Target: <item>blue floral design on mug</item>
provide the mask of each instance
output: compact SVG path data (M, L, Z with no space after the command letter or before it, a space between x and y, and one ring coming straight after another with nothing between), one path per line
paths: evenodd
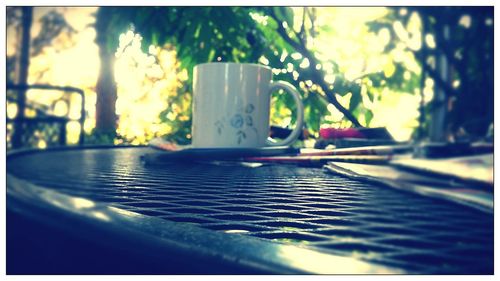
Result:
M224 128L224 122L223 122L225 118L223 118L221 122L221 120L216 121L215 124L217 131L218 135L221 135Z
M250 114L254 111L254 105L252 104L248 104L245 108L245 113Z
M231 119L231 121L230 122L232 127L237 129L241 128L244 124L244 122L243 118L241 114L235 114Z
M258 135L257 129L253 127L253 119L252 114L255 110L255 106L250 103L243 107L239 108L238 112L233 115L229 120L230 127L235 129L236 140L239 145L243 140L247 138L248 134L248 129ZM221 135L225 128L226 118L222 118L214 123L218 134Z

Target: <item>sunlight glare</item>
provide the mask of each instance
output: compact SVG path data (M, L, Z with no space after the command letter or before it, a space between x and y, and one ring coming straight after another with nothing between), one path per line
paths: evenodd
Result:
M12 119L16 117L18 112L18 108L17 104L13 103L8 103L7 106L7 117L10 119Z
M66 102L62 100L58 100L60 101L57 101L54 107L54 115L59 116L66 116L68 112L68 106Z
M38 145L38 148L43 149L45 149L47 146L47 142L46 144L45 140L41 139L38 141L37 147Z
M263 16L257 13L249 12L251 13L249 13L252 19L256 21L256 22L265 26L267 25L267 22L268 16Z
M334 84L335 80L335 77L337 77L333 74L328 74L324 76L325 83L326 82L330 84Z
M304 58L300 65L299 66L299 67L304 69L309 67L310 65L309 59L308 58Z
M425 37L425 41L426 45L431 49L433 49L437 46L436 45L433 34L426 34Z
M269 65L269 61L265 56L261 56L259 59L259 63L263 64L264 65Z
M408 140L414 130L418 125L417 119L419 115L419 101L420 97L417 95L407 94L401 93L395 94L389 89L385 88L380 99L374 102L373 111L373 118L370 124L371 127L386 127L396 141Z
M471 18L469 15L466 15L462 16L459 20L459 25L463 26L464 28L469 29L471 26L472 19Z
M80 132L81 126L79 122L77 121L71 121L66 124L67 135L67 142L71 144L75 144L78 143Z
M75 31L71 37L65 31L52 40L50 45L44 47L39 55L30 58L30 63L28 83L33 84L47 84L59 86L70 86L79 88L84 90L86 99L85 108L87 112L86 124L86 131L90 132L95 122L95 89L100 63L97 46L94 41L96 34L93 24L95 20L94 14L98 7L35 7L33 17L32 35L36 36L41 29L40 18L52 10L60 12ZM26 100L39 106L47 108L50 113L59 116L66 116L72 119L80 119L81 97L77 94L43 90L28 90ZM78 138L79 132L71 131L68 135L68 140ZM61 100L62 96L69 101L69 105ZM38 145L46 148L46 143L42 141ZM34 112L29 113L34 116Z
M351 274L355 273L376 274L383 274L396 273L398 272L384 267L371 265L353 257L329 255L322 253L309 250L295 246L287 245L282 245L277 253L279 259L283 260L287 264L291 265L295 268L303 269L316 274Z
M71 203L73 203L74 207L77 209L82 209L93 208L95 205L96 204L92 201L84 198L74 197L70 199Z
M171 126L160 121L159 114L169 107L168 99L177 95L177 89L187 78L187 71L177 72L178 63L175 52L160 48L149 46L149 54L142 52L141 47L142 37L130 30L120 36L120 45L115 54L116 58L115 65L115 78L117 83L118 97L116 104L116 111L119 116L119 120L117 132L122 136L131 141L132 145L145 143L154 136L166 134L172 130ZM173 122L178 118L177 114L171 112L166 117ZM178 104L170 104L174 107Z

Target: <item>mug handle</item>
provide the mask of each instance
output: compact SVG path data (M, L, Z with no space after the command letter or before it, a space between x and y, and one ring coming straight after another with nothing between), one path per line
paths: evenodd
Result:
M276 141L269 137L266 141L267 146L284 146L289 145L293 142L299 137L303 127L304 109L301 97L299 93L294 86L287 82L281 81L277 81L275 82L271 82L269 89L269 97L274 90L282 89L293 96L295 102L297 107L297 119L296 117L297 122L295 127L288 137L281 141Z

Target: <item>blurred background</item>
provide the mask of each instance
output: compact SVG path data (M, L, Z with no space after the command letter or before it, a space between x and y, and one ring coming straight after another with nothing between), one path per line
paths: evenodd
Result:
M160 136L180 144L190 143L192 67L197 64L211 61L260 63L272 67L275 79L288 81L300 90L304 101L307 138L318 139L321 128L384 127L396 141L424 140L453 142L463 140L473 141L493 135L493 7L202 7L7 7L7 90L6 101L7 123L7 148L33 147L44 148L56 145L99 144L147 144L152 138ZM292 128L295 124L293 99L288 95L273 94L271 124L277 127Z

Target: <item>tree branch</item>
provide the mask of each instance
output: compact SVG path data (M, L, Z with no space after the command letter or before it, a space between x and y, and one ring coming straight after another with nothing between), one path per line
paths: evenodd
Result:
M436 35L436 45L441 47L439 50L437 49L432 50L427 48L423 44L420 51L412 51L407 47L405 48L415 53L421 60L423 72L422 77L426 73L433 79L440 88L444 90L446 95L449 96L455 95L459 92L454 89L445 81L443 79L439 73L428 65L425 60L428 56L430 54L437 56L439 55L438 51L443 54L449 63L459 69L461 68L461 62L454 58L453 53L446 41L441 39L438 31L433 34ZM422 34L422 37L430 27L430 21L425 17L425 13L417 9L420 13L422 15L423 25L426 28ZM462 74L461 70L458 70L461 76Z
M423 62L422 66L425 72L435 81L438 86L444 90L447 96L457 95L457 91L454 89L443 80L437 71L431 68L427 63Z
M326 95L327 99L331 103L350 121L357 127L362 127L362 126L354 115L347 109L342 106L338 101L333 92L329 90L329 86L328 86L320 72L314 67L312 69L313 78L312 76L312 81L316 84L320 86ZM270 16L276 21L278 26L277 30L280 35L288 44L301 53L304 57L308 59L311 66L316 66L318 63L316 59L312 53L306 48L304 40L300 38L295 31L293 31L296 36L300 42L293 40L288 34L284 27L279 23L281 22L272 9L270 9Z
M306 37L305 30L305 20L307 11L307 7L304 7L303 10L302 21L301 28L299 34L301 38L302 38Z

